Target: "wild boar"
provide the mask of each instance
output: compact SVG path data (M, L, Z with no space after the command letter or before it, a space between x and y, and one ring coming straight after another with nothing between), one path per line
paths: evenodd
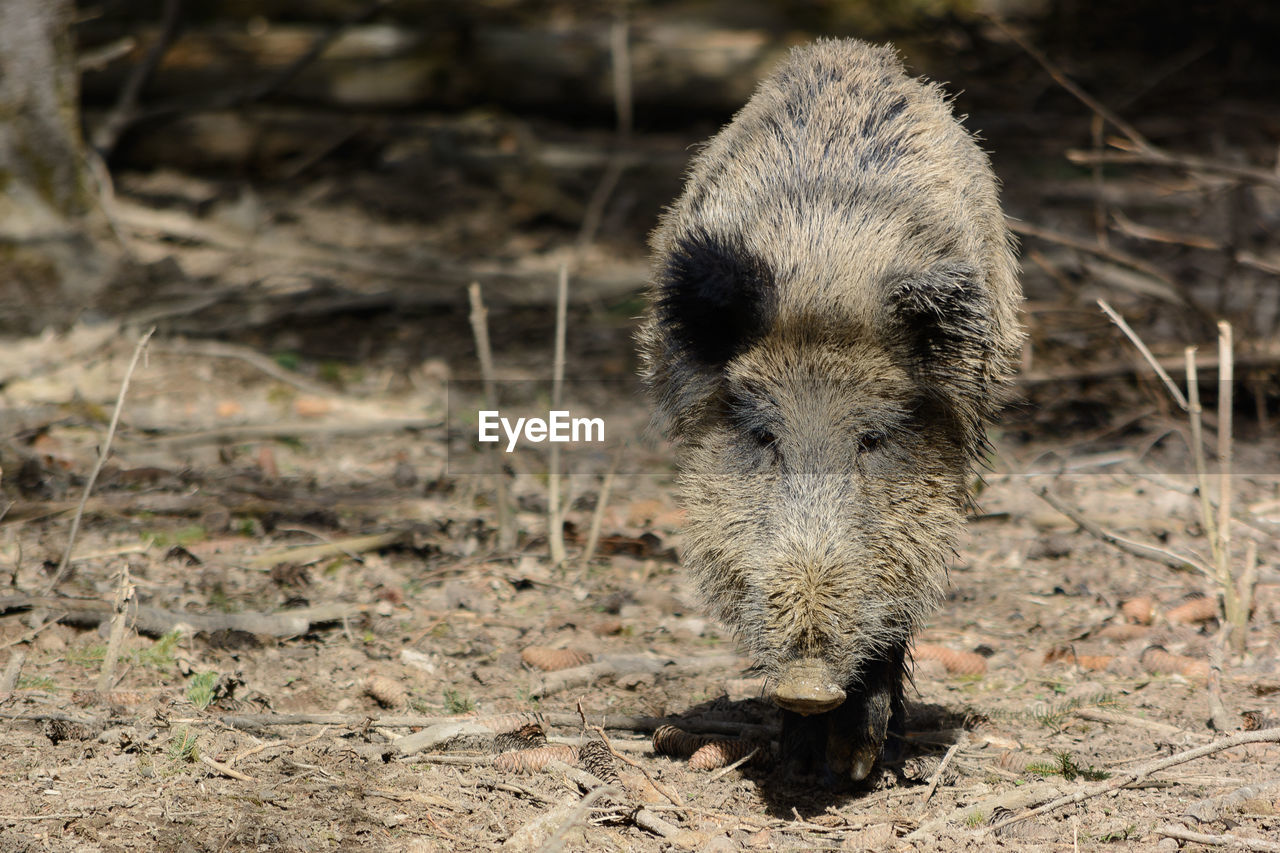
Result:
M783 758L802 770L862 781L880 756L888 731L900 724L909 642L945 593L947 570L968 501L971 469L986 449L986 425L999 407L1022 341L1016 261L988 158L953 114L940 86L908 77L894 49L853 40L824 40L794 50L735 117L693 158L683 193L664 214L652 236L652 287L637 343L657 421L676 444L679 489L688 514L682 558L711 613L734 630L768 680L772 700L783 709Z

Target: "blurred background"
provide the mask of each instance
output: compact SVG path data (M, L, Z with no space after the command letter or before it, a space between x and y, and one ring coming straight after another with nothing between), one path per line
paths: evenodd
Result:
M1213 345L1218 320L1231 320L1245 390L1236 399L1262 425L1276 408L1280 194L1277 148L1280 143L1280 6L1270 2L1107 2L1103 0L672 0L668 2L509 2L505 0L266 0L246 2L6 0L0 13L0 107L16 119L0 129L0 330L12 336L109 320L158 325L159 334L217 338L349 365L370 357L406 369L432 358L473 374L475 361L465 287L478 281L504 343L500 357L523 366L549 364L555 281L561 264L572 274L571 376L612 379L635 373L630 336L646 277L645 239L662 206L677 194L689 152L730 117L788 47L823 35L895 42L912 72L943 82L992 155L1020 239L1030 331L1023 382L1028 394L1071 397L1071 417L1096 427L1112 402L1109 391L1092 409L1080 383L1143 375L1134 352L1094 303L1105 297L1175 371L1187 344Z

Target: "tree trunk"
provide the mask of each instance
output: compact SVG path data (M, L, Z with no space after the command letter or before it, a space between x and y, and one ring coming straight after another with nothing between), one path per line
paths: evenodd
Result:
M51 324L67 323L91 304L116 273L124 252L111 234L96 196L95 183L88 167L78 121L78 84L70 32L71 0L1 0L0 5L0 331L29 332Z

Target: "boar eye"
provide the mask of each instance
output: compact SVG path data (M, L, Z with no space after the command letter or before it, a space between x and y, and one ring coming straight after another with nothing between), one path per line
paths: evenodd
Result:
M874 452L884 445L885 435L880 432L873 432L860 435L858 442L858 451L860 455Z
M776 437L771 431L761 428L752 428L749 432L752 439L764 448L771 448L777 441Z

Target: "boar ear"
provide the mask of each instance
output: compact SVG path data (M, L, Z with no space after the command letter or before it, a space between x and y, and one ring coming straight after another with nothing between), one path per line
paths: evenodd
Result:
M890 286L888 304L908 361L923 379L967 409L970 417L984 417L984 402L991 394L992 361L995 355L995 338L990 297L980 276L972 265L962 262L943 262L920 273L903 276Z
M702 231L696 231L677 238L666 252L657 275L657 319L662 329L669 334L681 350L705 368L719 369L767 331L774 311L774 278L768 266L744 247L739 240L715 236Z

